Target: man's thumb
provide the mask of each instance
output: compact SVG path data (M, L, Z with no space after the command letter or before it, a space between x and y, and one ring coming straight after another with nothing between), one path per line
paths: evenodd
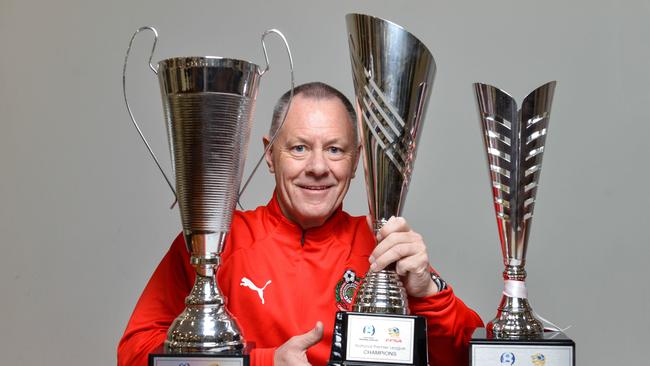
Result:
M313 329L308 332L301 335L295 337L295 345L305 350L318 343L321 339L323 335L323 326L322 322L318 321Z

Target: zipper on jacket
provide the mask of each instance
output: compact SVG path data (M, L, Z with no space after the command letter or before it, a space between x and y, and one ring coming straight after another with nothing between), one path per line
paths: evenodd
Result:
M301 238L300 243L301 243L301 247L305 247L304 246L306 234L306 230L302 230Z

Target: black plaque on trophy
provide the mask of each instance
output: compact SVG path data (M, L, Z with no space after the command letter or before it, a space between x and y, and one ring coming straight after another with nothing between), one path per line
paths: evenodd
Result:
M541 336L527 339L505 339L495 337L483 328L478 328L473 334L470 344L470 366L507 365L526 365L543 366L547 365L562 366L575 366L575 343L562 332L550 331L543 332Z
M237 352L211 353L202 352L192 353L168 352L162 346L148 356L148 366L250 366L250 351L254 346L248 341L243 351Z
M423 316L378 314L354 312L338 312L336 315L329 366L376 366L385 365L408 366L424 366L428 365L427 351L426 320Z

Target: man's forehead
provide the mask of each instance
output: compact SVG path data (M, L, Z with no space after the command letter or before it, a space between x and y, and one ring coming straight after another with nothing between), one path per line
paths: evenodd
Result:
M344 103L340 99L333 96L308 96L300 94L293 98L290 108L291 110L298 109L327 109L331 110L336 109L336 110L347 114L346 107Z
M354 126L344 105L341 101L336 98L307 98L299 96L291 106L290 110L282 130L281 134L288 138L308 138L317 135L327 136L331 138L351 138L354 134Z
M333 121L328 124L308 124L297 126L293 126L290 124L286 126L287 128L283 128L282 134L284 139L288 141L298 140L307 141L316 138L323 139L329 141L336 141L351 140L354 134L351 126L341 128L341 126L335 126L341 123L341 121Z

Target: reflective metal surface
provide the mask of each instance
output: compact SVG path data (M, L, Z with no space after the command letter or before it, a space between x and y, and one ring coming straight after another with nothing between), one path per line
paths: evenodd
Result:
M177 317L169 328L165 347L168 351L181 353L194 352L237 352L242 350L245 344L236 322L225 307L226 300L218 289L215 275L219 262L219 255L226 233L210 234L193 234L186 231L185 240L191 240L191 261L197 272L194 286L185 300L186 307L182 313Z
M190 294L185 300L186 308L170 326L165 344L167 350L173 352L239 352L246 346L235 321L226 309L226 300L218 289L215 275L220 263L220 257L238 198L260 78L269 68L264 37L272 33L279 35L285 42L291 63L292 91L293 87L293 67L290 50L283 35L278 30L267 30L262 37L266 69L245 61L219 57L178 57L160 61L157 68L149 61L150 68L158 75L161 92L170 152L175 175L176 189L168 182L178 201L186 244L191 254L191 264L196 268L196 280ZM126 66L133 39L141 30L151 30L156 36L151 53L153 55L158 33L153 27L142 27L135 32L129 44L123 71L123 87L125 102L133 123L159 168L167 178L133 116L126 95Z
M543 85L531 92L524 100L519 110L516 101L504 91L493 86L478 83L474 84L487 156L502 253L506 268L503 274L505 281L525 281L526 273L524 269L529 236L541 167L553 95L556 83L554 81ZM541 322L535 318L525 296L517 297L504 293L495 319L487 325L488 331L492 331L494 336L504 338L522 338L539 336L543 330Z
M160 61L158 71L164 111L176 179L177 195L186 243L191 254L191 260L197 271L196 281L191 293L186 299L187 307L170 327L165 345L169 350L181 352L195 351L212 352L237 351L243 349L244 343L237 326L225 307L225 300L217 288L215 274L226 233L229 229L241 182L260 75L258 66L244 61L213 57L185 57Z
M370 212L377 231L389 217L401 215L412 173L421 126L430 94L436 69L434 59L424 44L403 28L386 20L362 14L348 14L346 18L355 92L358 123L363 151L366 182ZM406 293L394 270L387 270L376 273L369 273L360 288L353 307L354 311L383 313L406 314L408 310Z
M256 65L243 61L212 57L171 58L160 62L158 72L165 116L175 170L177 194L185 236L195 233L228 232L242 176L260 74Z

